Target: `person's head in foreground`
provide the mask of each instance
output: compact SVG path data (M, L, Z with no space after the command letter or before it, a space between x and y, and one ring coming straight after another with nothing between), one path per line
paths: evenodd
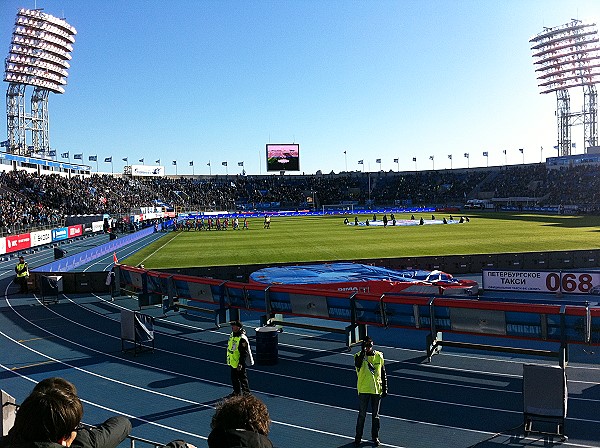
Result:
M59 387L54 388L48 387L33 391L24 401L18 409L14 425L7 436L11 446L43 442L50 442L69 447L76 436L78 427L83 416L83 406L77 395L67 387L63 388Z
M261 448L269 448L273 446L267 437L271 421L267 407L261 400L250 394L243 394L226 399L218 404L211 423L211 433L208 439L209 448L218 448L238 446Z

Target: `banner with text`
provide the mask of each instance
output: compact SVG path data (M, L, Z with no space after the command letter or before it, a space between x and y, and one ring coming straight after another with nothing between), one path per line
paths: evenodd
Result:
M6 251L7 253L19 251L27 249L31 247L31 240L30 233L24 233L26 234L12 235L6 237Z
M52 241L52 234L51 230L44 230L38 231L31 232L31 247L39 246L45 244L50 244Z
M500 270L483 270L483 274L482 278L484 291L485 290L553 293L578 294L589 294L600 295L600 271L522 271Z

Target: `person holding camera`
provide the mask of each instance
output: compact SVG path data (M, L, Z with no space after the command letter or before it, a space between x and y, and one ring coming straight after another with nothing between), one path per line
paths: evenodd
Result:
M354 355L354 361L357 374L357 385L359 400L359 413L356 425L356 433L354 443L355 446L360 446L365 422L368 404L371 404L372 423L371 434L371 438L374 446L380 446L379 436L380 422L379 411L381 398L387 396L387 379L385 370L383 353L374 349L374 344L371 337L366 336L362 342L362 350Z

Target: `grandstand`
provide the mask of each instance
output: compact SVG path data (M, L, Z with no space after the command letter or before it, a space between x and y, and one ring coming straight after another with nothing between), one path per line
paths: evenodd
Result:
M213 176L142 178L102 175L64 177L57 174L34 174L21 170L0 172L0 196L4 213L0 227L4 233L25 229L35 229L49 222L57 223L66 215L89 214L107 214L117 216L128 216L141 207L161 206L169 210L184 211L231 211L320 210L327 204L345 204L358 212L371 208L397 206L462 207L468 199L483 199L493 202L498 210L534 210L550 212L587 213L597 214L600 210L600 178L598 174L599 164L595 162L562 167L558 169L541 164L518 165L514 166L400 173L394 172L364 173L360 172L333 174L318 176Z
M75 383L85 401L86 423L94 423L118 412L134 421L134 433L122 446L159 445L173 439L185 439L199 448L205 448L215 405L231 391L224 362L229 320L243 319L255 350L261 341L257 329L265 324L283 331L275 332L276 362L249 369L251 390L266 402L273 420L271 437L277 447L347 447L353 442L356 413L356 378L350 351L368 332L385 353L391 392L382 405L382 441L384 447L511 447L563 445L584 448L600 446L599 318L597 288L587 270L580 284L561 272L550 293L532 298L518 289L485 297L443 297L443 286L419 290L420 295L359 294L351 284L343 291L308 291L297 284L247 284L249 266L207 267L200 277L182 267L155 271L118 262L179 232L167 233L174 219L195 221L204 217L312 214L319 216L337 213L372 216L375 211L465 212L465 203L490 204L477 213L600 214L600 156L592 154L551 158L542 163L459 169L301 174L165 176L163 167L127 166L122 174L94 173L88 165L56 162L48 144L47 93L36 90L43 117L22 116L25 85L40 87L38 79L11 78L9 116L28 125L13 126L0 154L0 286L5 294L0 304L0 375L3 388L22 402L37 380L62 375ZM559 431L532 435L523 423L524 365L559 368L565 384L558 401L569 391L569 414L559 408ZM503 258L484 254L472 262L469 254L455 255L452 261L462 274L482 275L482 268L541 270L550 266L582 267L598 275L597 246L578 255L580 266L560 253L529 261L515 253ZM31 268L31 293L18 295L13 281L15 256L25 255ZM153 324L152 336L141 342L136 334L123 335L124 317L136 312ZM44 128L35 145L27 145L24 136L36 123ZM36 10L23 10L23 16L52 18ZM399 263L399 258L368 260L371 264ZM439 276L439 257L427 261ZM284 244L294 245L294 235L291 231ZM216 238L247 233L220 232ZM10 66L13 71L26 70L19 64ZM133 353L123 348L133 341ZM418 263L407 256L401 263Z

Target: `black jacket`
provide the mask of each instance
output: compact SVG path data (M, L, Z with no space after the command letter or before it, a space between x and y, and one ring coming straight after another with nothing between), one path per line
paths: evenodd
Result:
M126 417L118 416L110 418L103 423L97 426L78 429L76 438L71 445L72 448L115 448L130 434L132 427L130 421ZM60 444L52 442L29 442L9 444L8 437L0 438L0 448L64 448Z
M132 426L128 418L120 416L115 416L110 418L100 425L92 427L88 427L78 430L77 435L70 448L116 448L131 432Z
M273 448L272 442L264 435L254 432L241 429L219 430L214 428L209 435L208 440L208 444L209 448Z

